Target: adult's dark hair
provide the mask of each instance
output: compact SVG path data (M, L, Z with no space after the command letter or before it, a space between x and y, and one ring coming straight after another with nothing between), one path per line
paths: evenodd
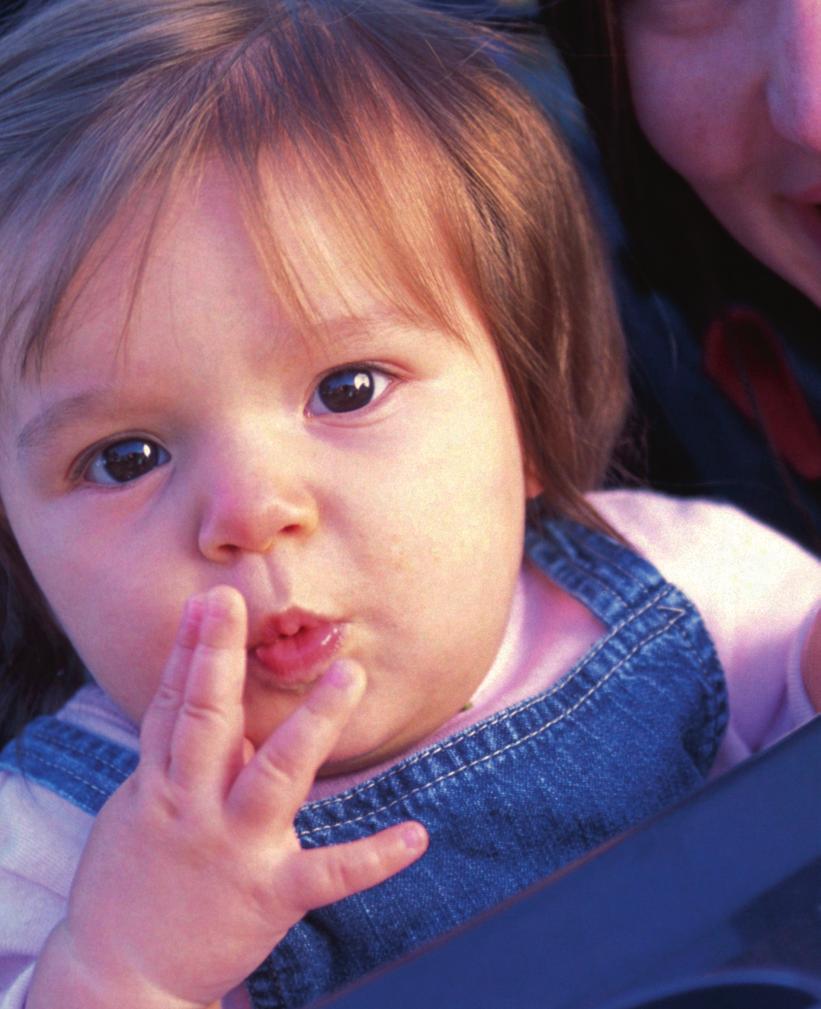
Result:
M651 289L668 295L688 316L688 322L700 329L739 289L756 290L762 301L780 308L786 305L800 332L817 325L817 308L738 245L710 213L686 182L662 160L645 138L633 112L620 19L621 0L540 0L541 19L561 52L596 139L612 191L628 233L624 266L639 289Z
M643 459L629 461L656 486L677 493L705 494L730 500L814 549L821 549L817 482L793 466L764 414L762 389L752 384L750 365L764 339L786 342L797 361L816 361L820 310L809 298L739 245L710 212L684 179L666 164L646 140L634 114L621 20L626 0L540 0L541 19L563 57L594 136L626 234L617 262L627 280L625 310L629 313L637 305L671 305L678 318L671 330L664 311L627 321L628 341L633 348L633 387L637 410L637 432L647 443ZM724 332L725 321L739 311L754 321L749 329L730 336L732 379L742 386L751 427L749 435L735 435L736 455L720 472L712 447L694 440L700 427L689 423L686 399L664 399L666 376L664 360L672 367L685 347L689 361L708 333ZM691 364L682 366L682 382L703 385L716 424L739 419L725 394ZM657 351L647 336L651 326L658 335Z

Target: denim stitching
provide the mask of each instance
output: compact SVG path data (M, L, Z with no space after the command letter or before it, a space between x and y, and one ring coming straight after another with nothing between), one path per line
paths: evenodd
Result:
M610 557L595 548L596 540L589 539L584 542L584 547L588 555L601 563L604 568L612 567L621 573L626 580L643 589L652 588L652 581L648 583L645 579L641 578L628 568L622 567L615 557ZM621 594L616 586L602 580L595 568L588 570L579 560L578 555L566 555L568 563L587 580L594 580L606 591L617 598L626 608L632 604L625 596ZM646 565L650 565L639 553L635 555Z
M107 799L110 794L107 790L96 785L82 776L58 763L55 763L45 758L41 758L40 763L44 766L57 771L66 776L71 778ZM51 786L56 793L67 799L76 803L76 797L65 791L61 791L55 783L50 781ZM5 762L2 762L6 767Z
M102 765L110 770L122 773L125 769L120 765L104 758L96 752L96 746L89 749L71 743L61 736L60 745L63 751L84 759L90 755ZM40 731L40 727L35 727L30 734L39 741L51 744L52 740L47 732ZM128 752L139 756L138 752L128 747L121 748ZM106 746L116 745L101 739L102 744ZM71 724L61 722L59 724Z
M359 822L374 816L411 797L441 782L452 778L471 768L498 756L536 737L574 713L616 673L629 659L650 642L664 633L680 619L683 613L672 618L669 622L640 641L599 681L571 707L529 734L511 742L460 767L445 773L403 794L375 809L336 824L321 826L297 832L299 837L306 837L319 832L325 832Z
M617 570L630 582L645 588L657 581L660 573L635 547L629 546L626 551L624 546L608 537L598 534L592 537L586 537L583 541L583 549L591 556L603 562L605 568L613 567ZM621 564L626 552L629 560L638 560L642 563L640 568L641 574L637 573L632 566L625 567Z
M625 579L640 587L647 587L646 581L638 576L630 569L622 567L615 558L609 557L595 548L595 541L587 541L585 546L590 556L603 563L604 567L610 567L614 568L622 574ZM625 605L629 605L629 602L614 589L614 591ZM643 560L637 552L636 556ZM645 564L649 563L644 561Z
M505 709L450 738L414 754L401 763L403 771L421 760L443 753L479 732L489 728L540 703L566 687L585 670L587 665L609 642L620 631L642 615L662 598L674 590L674 586L667 584L639 610L631 613L616 624L598 641L585 654L559 681L546 691L540 693L533 698L521 701L518 705ZM379 785L396 773L396 769L390 769L360 786L354 786L349 790L360 796ZM340 800L344 793L308 803L303 808L307 811L317 811ZM676 621L672 621L662 629L666 629Z
M707 688L707 700L710 709L707 719L711 724L711 742L713 750L720 741L720 735L718 730L719 714L722 705L716 702L714 691L718 687L726 702L726 681L719 661L719 673L717 677L704 660L701 650L693 639L690 629L684 624L681 629L688 643L691 652L694 656L702 673L702 681ZM691 604L690 609L697 614L695 608ZM715 653L715 645L710 641L713 650Z
M563 561L572 569L583 574L585 583L595 582L604 593L618 600L625 607L629 606L628 600L619 592L617 588L606 581L594 570L586 570L576 555L569 552L565 548L561 556ZM551 570L547 568L543 570L548 577L553 577ZM635 580L633 575L630 580ZM564 547L563 543L558 545Z

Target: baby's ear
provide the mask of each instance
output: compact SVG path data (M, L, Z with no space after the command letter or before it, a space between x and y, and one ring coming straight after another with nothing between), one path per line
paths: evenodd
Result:
M529 460L525 460L524 468L525 486L526 499L530 500L542 494L544 490L544 486L542 481L538 475L535 468Z

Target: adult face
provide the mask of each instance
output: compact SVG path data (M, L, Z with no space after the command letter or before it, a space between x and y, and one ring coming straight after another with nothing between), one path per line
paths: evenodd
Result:
M689 184L728 232L756 257L821 306L821 0L624 0L621 10L629 76L637 119L652 146Z

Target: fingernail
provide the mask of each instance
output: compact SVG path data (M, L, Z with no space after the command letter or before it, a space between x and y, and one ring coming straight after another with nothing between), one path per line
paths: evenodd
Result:
M338 689L343 690L347 689L352 683L354 678L353 673L349 664L344 662L335 662L329 668L325 675L325 679L328 684Z
M222 595L217 589L211 589L201 597L204 613L213 618L221 618L228 612L228 608Z
M183 616L185 620L198 623L202 616L204 609L204 603L202 595L196 595L191 597L186 601Z
M414 852L423 850L427 847L428 837L426 830L420 824L412 823L406 825L402 832L402 839L407 849Z

